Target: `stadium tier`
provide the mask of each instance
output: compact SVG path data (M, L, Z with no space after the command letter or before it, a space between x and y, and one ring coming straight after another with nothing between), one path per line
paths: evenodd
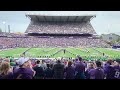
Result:
M96 33L90 22L91 19L95 17L95 16L59 16L54 16L32 15L28 14L30 15L25 15L30 18L31 21L28 27L25 32L26 33L22 35L10 33L1 33L0 36L0 48L6 48L23 47L109 47L109 45L107 44L102 40L94 37L94 33L95 35Z
M91 18L95 16L49 16L33 15L27 15L31 20L31 22L28 27L26 31L26 33L34 33L45 34L43 33L50 34L77 34L75 33L80 34L86 34L84 33L92 34L96 34L96 33L91 24L90 23Z

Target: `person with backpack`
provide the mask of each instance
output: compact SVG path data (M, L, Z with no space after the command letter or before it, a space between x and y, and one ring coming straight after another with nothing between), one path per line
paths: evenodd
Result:
M15 68L14 71L14 79L33 79L34 76L36 72L32 69L31 59L30 61L29 58L22 57L18 59L17 63L19 66L19 68Z

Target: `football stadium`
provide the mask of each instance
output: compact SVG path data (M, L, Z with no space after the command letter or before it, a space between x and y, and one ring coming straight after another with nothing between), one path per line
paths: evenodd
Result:
M65 65L70 64L78 60L78 61L82 59L84 63L89 62L90 65L93 66L92 62L99 61L96 63L102 62L102 63L106 62L113 63L119 63L120 55L120 50L116 49L113 49L111 45L105 42L103 39L99 38L94 28L91 23L91 19L96 18L96 15L51 15L31 14L26 14L26 17L30 19L30 23L27 28L24 34L19 34L3 32L0 33L0 54L1 64L3 60L4 61L9 61L11 66L16 66L16 61L18 60L23 66L23 63L19 60L22 56L23 57L25 58L24 62L28 57L34 64L37 63L46 63L47 67L49 67L50 63L53 63L53 61L63 62ZM65 74L65 78L68 79L78 78L76 79L84 78L89 78L91 79L96 77L93 77L89 77L87 71L87 76L83 77L77 73L75 77L68 75ZM54 78L58 79L62 79L63 77L61 74L61 72L59 73L59 67L57 71L57 65L56 67L56 71ZM45 76L37 73L38 74L34 77L38 79L43 79ZM45 73L46 77L46 78L50 79L54 77L49 75L48 74L48 78L46 74ZM98 79L102 79L102 76L99 76L100 75L99 73ZM106 78L110 78L113 76L108 76L110 77L103 77ZM25 79L28 77L21 77L21 78ZM16 78L20 78L18 77L15 73ZM116 75L112 77L116 78ZM60 74L56 74L57 72Z

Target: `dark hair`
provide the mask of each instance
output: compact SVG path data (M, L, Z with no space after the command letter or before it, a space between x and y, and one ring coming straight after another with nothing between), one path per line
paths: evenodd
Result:
M112 60L108 60L107 63L111 65L113 61Z
M46 62L44 61L46 60L42 60L42 63Z
M82 61L82 58L80 57L77 58L79 59L77 60Z
M71 66L72 64L72 62L70 60L68 63L68 66Z
M50 64L47 64L48 69L50 66Z
M100 61L96 61L96 63L97 67L101 67L101 63L102 64Z
M40 64L40 61L38 60L37 59L36 64Z
M59 61L58 59L57 63L61 63L60 59Z

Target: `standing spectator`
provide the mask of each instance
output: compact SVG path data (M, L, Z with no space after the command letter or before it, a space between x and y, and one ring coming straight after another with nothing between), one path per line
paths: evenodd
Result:
M75 69L76 73L74 74L76 74L75 78L78 79L85 79L85 65L82 61L82 58L80 57L78 57L77 62L75 66Z
M115 71L113 64L113 61L112 60L108 60L105 66L104 65L104 70L106 75L106 79L114 79Z
M36 79L43 79L44 77L44 71L42 66L41 68L40 62L41 61L37 60L35 68L34 66L33 68L36 72L35 76L33 77Z
M45 79L52 79L53 77L53 71L51 67L50 69L50 64L47 64L47 68L45 70Z
M120 79L120 60L118 59L117 58L116 63L114 66L115 72L114 78L116 79Z
M86 79L94 79L94 72L95 66L94 68L94 63L90 63L88 67L88 68L85 73Z
M43 69L44 71L46 68L46 64L44 60L42 60L42 62L41 66Z
M55 79L63 79L64 77L64 66L60 61L59 59L56 64L55 64L53 68L54 76Z
M99 61L96 61L96 64L97 68L95 70L95 79L104 79L104 71L101 66L103 64Z
M96 63L96 68L94 69L92 69L88 72L90 76L90 79L104 79L105 73L104 75L104 71L101 66L103 64L99 61L94 62Z
M68 79L74 79L75 77L75 69L76 68L72 67L72 62L70 61L69 60L68 65L65 69L65 74L66 72L65 78Z
M18 59L20 60L17 61L17 63L19 66L19 68L14 69L14 78L17 79L33 79L34 75L35 75L35 71L32 69L32 65L30 60L29 59L29 58L22 57Z
M2 62L1 66L0 67L0 79L13 79L13 69L11 68L9 63L7 62Z

